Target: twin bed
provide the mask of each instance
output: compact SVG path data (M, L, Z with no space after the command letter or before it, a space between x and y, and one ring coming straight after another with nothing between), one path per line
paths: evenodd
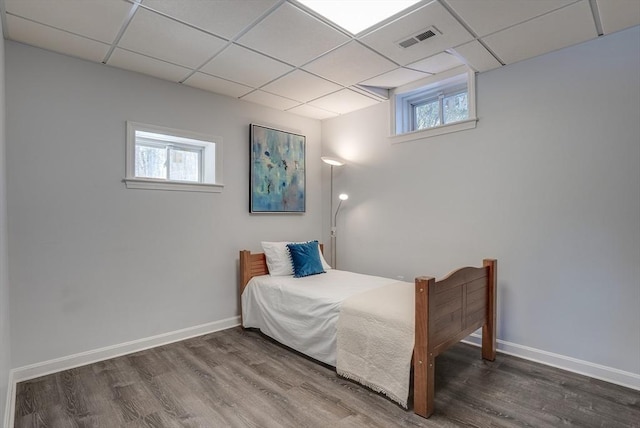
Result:
M248 328L259 328L264 334L314 359L336 367L338 374L357 381L384 394L406 408L411 372L413 376L413 410L418 416L429 417L434 411L434 379L435 357L476 330L482 327L482 358L493 361L496 353L496 293L497 261L490 259L484 260L482 267L466 267L456 270L440 281L430 277L417 277L413 283L331 269L322 274L299 278L269 275L265 254L244 250L240 252L240 280L239 289L242 300L242 326Z

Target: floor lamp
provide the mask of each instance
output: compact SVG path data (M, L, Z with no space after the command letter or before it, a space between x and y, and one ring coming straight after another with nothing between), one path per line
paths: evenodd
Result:
M335 222L337 218L337 214L339 209L339 205L334 216L334 211L333 206L334 202L333 183L333 170L335 166L344 166L344 161L336 158L326 157L322 156L321 160L330 166L331 170L330 171L331 176L330 181L330 209L331 241L331 266L336 269L336 229ZM343 201L341 199L340 203Z

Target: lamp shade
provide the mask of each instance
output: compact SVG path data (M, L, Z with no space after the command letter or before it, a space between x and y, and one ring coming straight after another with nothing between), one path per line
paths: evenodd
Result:
M341 166L345 164L345 162L339 159L330 157L329 157L324 156L320 158L324 162L332 166Z
M342 201L347 200L349 198L348 194L343 193L339 195L339 199Z

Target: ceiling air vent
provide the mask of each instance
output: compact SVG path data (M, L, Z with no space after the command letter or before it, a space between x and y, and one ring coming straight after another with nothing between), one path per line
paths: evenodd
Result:
M398 45L403 48L407 48L414 45L424 41L441 33L434 27L430 27L412 35L404 38L397 42Z
M415 39L420 40L418 41L423 41L431 37L435 36L435 34L432 30L428 30L415 36Z
M412 37L403 41L399 42L399 45L404 48L407 48L419 42L418 40Z

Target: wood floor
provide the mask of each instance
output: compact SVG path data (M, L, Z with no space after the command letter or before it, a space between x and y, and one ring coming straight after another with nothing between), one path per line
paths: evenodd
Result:
M493 364L480 359L480 349L464 344L456 345L436 359L436 413L429 419L421 418L367 389L337 376L334 369L320 364L279 345L257 332L236 328L46 376L17 384L15 427L368 427L552 427L565 426L588 427L640 427L640 392L500 354Z

